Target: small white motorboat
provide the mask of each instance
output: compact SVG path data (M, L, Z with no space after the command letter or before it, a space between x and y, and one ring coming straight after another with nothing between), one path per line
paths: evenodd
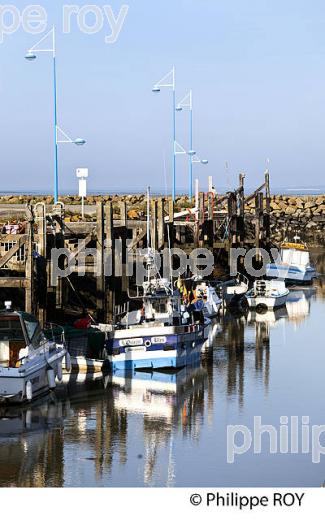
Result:
M279 257L274 263L267 264L266 269L266 276L269 278L276 278L291 283L311 284L313 280L318 276L315 268L311 263L309 250L305 244L298 242L291 243L289 242L285 242L281 245ZM294 237L298 240L300 237Z
M286 287L285 282L281 280L256 280L252 289L246 293L246 298L249 308L262 308L273 309L285 305L287 298L289 294L289 291Z
M20 403L31 400L55 387L56 376L60 381L62 377L62 360L69 357L64 344L64 335L58 340L46 338L36 318L32 315L19 311L11 311L11 302L6 302L6 310L0 312L0 404L15 403Z

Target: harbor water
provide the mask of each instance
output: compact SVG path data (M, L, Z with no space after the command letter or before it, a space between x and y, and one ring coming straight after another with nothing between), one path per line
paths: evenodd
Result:
M312 426L325 425L325 410L322 401L325 391L325 279L322 275L312 287L291 289L286 307L264 313L226 314L217 320L212 348L206 353L200 366L189 367L177 373L139 373L132 377L121 374L71 377L59 385L56 392L28 406L0 408L0 486L64 486L68 487L189 486L323 486L325 479L325 455L320 454L320 445L325 446L325 434L318 430L318 437L312 433ZM260 446L253 422L273 427L271 434L266 432L260 436ZM325 275L325 254L316 257L318 270ZM302 438L309 433L309 446L302 446ZM237 426L236 436L231 436Z

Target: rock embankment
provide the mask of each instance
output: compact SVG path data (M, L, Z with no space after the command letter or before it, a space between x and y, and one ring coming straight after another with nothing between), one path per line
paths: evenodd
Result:
M271 209L271 237L276 242L281 242L282 240L292 238L297 235L310 244L316 246L325 245L325 195L315 196L292 196L276 195L272 196L270 205ZM253 218L255 211L255 201L253 200L246 205L246 211L250 213Z
M287 217L291 219L309 220L316 216L316 220L321 220L321 216L325 216L325 195L317 196L290 196L276 195L271 198L271 213L274 218ZM255 201L252 201L247 204L247 209L254 213Z
M272 228L276 229L284 226L294 228L312 229L315 231L325 232L325 195L311 196L295 196L275 195L271 197L271 216ZM128 216L131 220L143 217L146 212L146 198L145 194L135 194L133 195L90 195L85 200L85 204L89 206L95 205L99 201L106 203L110 201L113 203L114 213L118 219L119 210L118 205L121 202L126 202L128 211ZM0 197L0 205L35 204L39 202L44 202L47 204L53 204L53 197L47 196L4 195ZM73 221L78 220L79 216L73 211L73 205L80 205L81 199L77 196L63 196L59 198L67 207L67 217ZM187 196L180 196L176 198L176 203L175 212L193 206L193 202L189 200ZM253 199L246 203L246 212L253 218L255 211L255 200ZM225 200L221 205L217 206L218 209L226 209L227 203ZM91 219L95 219L95 211L92 211Z
M285 239L292 239L296 234L311 245L320 245L325 246L325 195L313 196L296 196L274 195L271 199L271 237L275 244ZM85 202L87 209L85 217L87 221L96 221L96 211L95 206L97 202L101 201L105 203L112 201L114 218L118 219L120 214L119 203L126 202L129 219L145 218L146 212L146 194L135 194L133 195L91 195L86 198ZM53 203L53 197L47 195L43 196L5 195L0 197L0 226L9 221L13 222L20 221L20 215L15 213L16 209L21 205L43 202L49 205ZM81 200L78 196L60 196L60 200L66 205L66 222L77 222L81 219L80 208L73 209L73 205L80 205ZM247 232L254 232L255 199L246 202L245 209L247 220ZM187 196L180 196L176 198L175 212L193 206L193 202L189 200ZM218 202L218 197L216 202L218 210L226 210L228 201ZM6 206L12 210L5 210Z

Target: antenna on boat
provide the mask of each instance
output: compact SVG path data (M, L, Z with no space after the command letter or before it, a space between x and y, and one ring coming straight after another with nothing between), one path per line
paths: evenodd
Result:
M148 186L147 189L147 240L148 256L150 253L150 240L151 242L150 233L150 186Z
M150 200L151 190L149 185L147 188L147 275L148 281L150 281L152 265L153 265L153 259L151 251L151 243L150 222Z

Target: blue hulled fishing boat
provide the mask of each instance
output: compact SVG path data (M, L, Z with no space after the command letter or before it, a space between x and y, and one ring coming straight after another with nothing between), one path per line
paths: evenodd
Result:
M157 369L177 368L196 363L200 358L202 347L208 336L210 320L204 317L202 310L188 309L181 303L181 297L179 292L173 289L172 285L168 280L155 278L143 283L144 293L142 300L142 308L136 311L128 312L108 338L106 344L108 359L112 370Z
M142 286L142 292L141 297L138 296L142 304L141 308L127 313L108 335L106 342L107 358L112 371L121 370L150 369L174 369L199 362L202 347L209 334L210 319L204 316L202 306L198 308L194 305L186 306L178 289L173 286L172 280L161 278L155 262L155 252L150 246L150 189L148 189L147 226L148 250L146 256L146 276Z

